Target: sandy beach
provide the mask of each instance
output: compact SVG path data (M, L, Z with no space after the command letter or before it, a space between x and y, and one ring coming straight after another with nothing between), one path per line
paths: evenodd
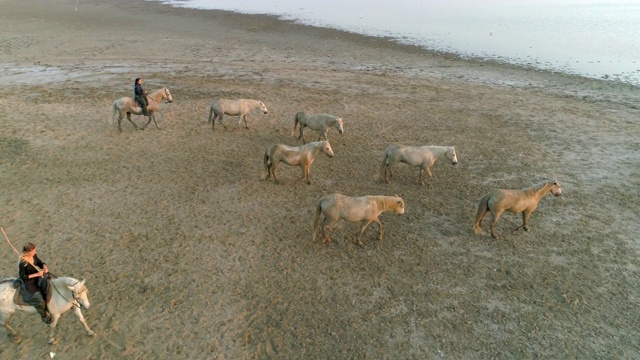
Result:
M23 337L19 344L0 337L0 359L48 358L54 352L56 359L622 359L640 358L640 265L638 260L640 225L640 89L627 85L514 67L487 61L467 61L380 39L282 21L271 17L176 8L142 1L0 1L0 224L17 248L30 241L55 275L85 279L92 306L83 313L96 336L88 336L71 311L63 314L57 328L57 344L47 344L47 328L36 315L18 312L11 322ZM292 133L293 117L298 111L333 114L344 119L344 133L327 132L335 157L319 156L311 168L312 185L301 180L301 169L280 165L278 182L261 180L263 152L272 144L302 145ZM312 219L318 198L336 192L351 196L399 194L406 201L406 214L383 213L380 218L386 235L379 241L375 224L365 232L363 247L354 243L358 224L341 222L331 230L332 244L312 240ZM531 232L511 232L521 224L522 215L505 213L496 225L501 241L490 238L488 217L479 236L472 229L479 200L494 188L521 189L553 178L561 183L564 196L543 198L530 220ZM432 168L434 176L425 187L418 184L419 167L399 164L390 185L375 177L385 148L393 144L456 146L458 166L442 157ZM124 119L121 133L111 111L115 99L132 95L133 80L141 76L148 92L167 86L175 101L159 106L159 130L152 124L141 132ZM210 106L214 98L263 100L270 113L250 112L248 129L227 115L224 126L206 124ZM0 259L0 277L17 277L17 256L4 239ZM306 129L305 136L314 140L319 134ZM141 116L132 116L137 125L145 124Z

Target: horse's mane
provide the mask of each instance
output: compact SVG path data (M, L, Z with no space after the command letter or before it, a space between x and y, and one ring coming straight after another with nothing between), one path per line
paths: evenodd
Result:
M325 145L323 144L327 142L326 140L320 140L322 141L311 142L304 145L304 146L315 147L319 147Z
M540 182L539 182L524 189L525 190L537 190L541 189L551 183L556 182L553 180L545 180Z
M371 198L375 201L380 208L389 209L394 209L397 207L396 204L399 198L400 197L390 196L368 196Z
M70 277L57 277L56 279L61 282L66 286L73 286L80 282L80 281L74 278Z

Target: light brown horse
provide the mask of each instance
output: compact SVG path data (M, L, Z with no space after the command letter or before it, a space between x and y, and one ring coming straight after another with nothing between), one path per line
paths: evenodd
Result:
M396 164L400 162L420 167L419 181L420 185L424 185L423 175L426 171L431 179L433 177L430 168L435 164L436 160L442 156L446 156L451 160L453 165L458 164L455 146L422 146L416 147L401 145L394 145L385 149L383 159L381 163L377 177L383 174L386 182L389 184L393 176L393 169Z
M147 122L141 129L131 120L131 114L138 115L142 115L143 113L142 109L138 103L131 97L123 97L117 100L113 104L113 111L110 120L111 123L116 112L119 112L118 125L118 130L122 133L121 122L126 113L127 118L136 129L144 130L153 119L153 121L157 129L161 129L158 125L156 118L156 113L161 102L166 99L170 103L174 101L169 90L165 87L164 87L153 92L147 96L149 100L147 108L149 120Z
M536 208L541 199L549 192L556 196L560 196L562 192L560 185L557 181L547 181L522 190L514 190L496 189L491 191L480 201L474 226L474 233L479 235L482 231L481 224L486 214L491 211L492 219L490 224L491 236L495 239L501 239L495 232L495 224L504 211L516 213L522 213L523 224L514 229L513 234L522 227L526 232L530 231L528 224L529 217Z
M363 245L361 238L366 228L373 222L377 223L379 227L379 239L383 240L383 230L382 225L378 218L382 212L392 210L401 215L405 213L404 201L401 197L393 196L373 196L351 197L337 193L321 197L317 204L315 214L313 220L313 241L315 241L320 215L324 214L324 219L321 226L321 230L324 244L330 240L325 228L341 219L351 222L363 222L364 224L357 235L357 241L359 245Z
M268 114L268 109L262 101L250 99L239 99L235 100L217 99L213 101L213 102L210 108L210 112L208 120L212 125L212 130L214 130L215 121L217 117L219 123L226 127L222 122L222 119L224 115L238 116L238 124L240 124L242 120L244 120L245 128L248 128L246 115L252 110L258 108L265 114Z
M293 147L282 144L273 145L266 149L263 157L264 171L263 179L268 179L272 175L277 183L276 172L279 162L283 162L288 165L293 166L300 166L303 172L303 176L307 181L308 184L312 184L309 178L309 170L316 157L320 152L324 152L329 157L334 157L333 151L328 141L319 141L300 146Z

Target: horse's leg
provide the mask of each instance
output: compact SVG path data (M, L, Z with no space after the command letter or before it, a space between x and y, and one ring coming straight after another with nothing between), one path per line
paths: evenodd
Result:
M273 175L274 181L275 183L279 183L279 181L276 177L276 173L277 167L279 163L279 161L273 161L271 165L272 177Z
M523 224L515 229L514 228L513 233L517 232L520 228L522 228L527 232L531 231L530 230L528 226L528 222L529 218L530 217L532 212L527 210L526 210L522 212L522 214Z
M393 167L395 166L396 162L391 162L387 164L385 170L385 179L387 183L390 183L392 181L393 175ZM389 175L387 179L387 170Z
M326 227L330 226L337 221L337 217L336 219L331 219L325 215L324 219L321 225L321 231L323 239L323 245L330 241L330 239L327 232Z
M89 336L93 336L95 333L95 332L91 330L88 326L84 317L81 311L81 309L76 306L74 306L73 310L78 319L82 324L87 332L88 337Z
M357 241L358 245L363 246L363 243L361 239L366 228L368 227L370 223L374 221L375 220L368 220L364 226L362 226L362 227L357 238Z
M150 123L152 120L152 113L148 113L149 115L148 114L148 119L144 126L140 129L142 130L146 129L146 128Z
M18 332L13 328L11 326L11 320L13 316L14 312L9 314L5 315L4 320L4 326L7 331L8 331L7 336L8 336L16 343L20 343L22 339Z
M312 184L311 183L311 179L310 181L309 174L310 164L306 164L308 165L301 165L301 166L303 173L303 178L306 179L308 185Z
M243 121L244 119L245 128L248 129L249 129L247 122L246 114L244 115L242 115Z
M155 125L158 130L162 130L159 126L157 122L156 115L156 114L154 111L151 115L150 113L150 119L153 119L153 121Z
M227 127L223 122L222 124L222 119L224 115L224 112L223 112L219 114L218 122L226 129Z
M49 336L48 343L52 345L57 343L57 341L54 336L55 330L57 323L60 318L61 314L57 313L58 314L51 314L53 322L50 325Z
M490 229L492 238L499 240L502 238L496 234L495 231L495 225L497 221L503 212L505 210L499 210L495 211L491 210L492 215L492 219L490 225Z
M302 138L304 144L306 144L306 139L305 141L304 134L303 130L305 126L306 125L300 124L300 134L298 138L298 139Z
M127 118L134 127L135 129L139 129L137 125L132 121L131 117L131 113L129 112L126 113Z
M382 241L383 239L383 228L381 223L379 219L377 218L373 221L378 224L379 228L379 240Z
M477 219L474 225L474 232L475 234L479 234L482 232L481 225L482 227L482 222L484 219L484 218L489 211L490 210L486 210L482 212L482 214L477 216Z
M427 182L422 180L424 172L426 172L429 176L429 178L433 178L433 176L430 170L430 168L431 164L427 163L421 166L421 168L419 180L420 184L423 185Z

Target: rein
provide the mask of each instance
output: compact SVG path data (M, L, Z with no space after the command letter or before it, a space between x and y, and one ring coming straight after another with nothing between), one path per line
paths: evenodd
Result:
M51 285L60 296L65 300L73 305L79 309L83 309L83 307L81 303L77 299L74 291L71 291L72 295L73 301L68 299L62 294L61 293L52 281L51 280ZM74 286L79 283L77 281L76 283L71 286ZM53 276L57 278L57 276L53 275L51 276Z
M159 104L162 102L162 98L160 101L158 101L149 96L147 96L147 98L152 100L158 104ZM166 97L167 93L166 95L166 89L164 89L165 95Z

